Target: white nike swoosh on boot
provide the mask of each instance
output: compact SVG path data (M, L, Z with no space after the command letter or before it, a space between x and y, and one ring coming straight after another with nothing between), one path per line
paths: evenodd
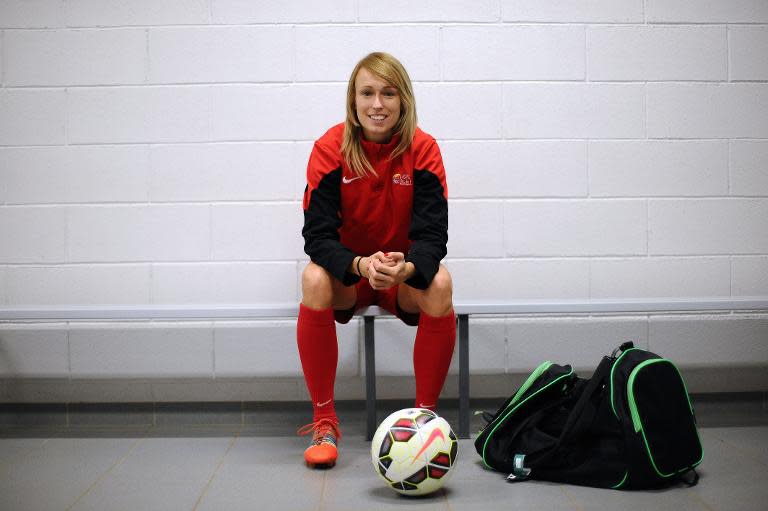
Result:
M330 399L322 403L319 403L318 401L317 405L318 407L322 407L328 404L333 400L331 399Z

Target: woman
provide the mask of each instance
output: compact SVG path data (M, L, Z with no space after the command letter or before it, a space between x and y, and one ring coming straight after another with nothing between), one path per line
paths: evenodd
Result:
M307 184L303 198L305 251L312 259L302 273L302 296L297 327L298 349L306 382L313 403L314 421L300 430L301 434L313 433L312 442L303 455L308 466L333 466L337 459L337 442L341 435L335 410L333 393L338 354L334 320L346 324L357 309L376 304L394 314L408 325L418 326L413 355L416 384L416 407L435 409L450 363L456 338L450 274L440 262L446 254L448 220L447 189L441 155L435 139L418 128L414 96L409 76L399 61L387 53L372 53L356 64L348 84L345 122L333 127L315 143L308 163Z

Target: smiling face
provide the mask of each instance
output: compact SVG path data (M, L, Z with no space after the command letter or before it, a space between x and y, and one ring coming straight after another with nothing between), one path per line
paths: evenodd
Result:
M398 91L395 87L379 78L364 67L361 67L355 79L355 108L358 120L363 130L363 135L366 140L378 143L385 143L389 141L392 135L393 129L400 117L401 100Z

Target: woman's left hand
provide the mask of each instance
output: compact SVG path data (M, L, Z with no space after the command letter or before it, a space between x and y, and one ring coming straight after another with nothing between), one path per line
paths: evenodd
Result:
M404 259L404 254L399 252L390 252L385 255L387 260L384 262L376 259L372 259L368 268L369 280L372 287L377 290L383 290L388 289L403 282L412 276L415 269L412 263L407 263Z

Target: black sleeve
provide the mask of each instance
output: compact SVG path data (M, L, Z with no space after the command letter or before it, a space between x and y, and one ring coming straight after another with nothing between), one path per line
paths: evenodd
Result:
M439 268L439 263L445 256L447 252L448 230L448 206L443 187L438 177L433 173L427 170L414 170L414 193L412 218L409 233L409 238L412 242L406 261L412 262L415 266L417 272L405 283L420 290L428 288Z
M340 193L341 169L339 168L326 174L312 192L308 206L304 211L304 224L302 232L305 241L304 250L311 260L328 271L345 285L349 286L358 282L360 277L346 271L357 255L341 244L338 231L342 224L340 216Z

